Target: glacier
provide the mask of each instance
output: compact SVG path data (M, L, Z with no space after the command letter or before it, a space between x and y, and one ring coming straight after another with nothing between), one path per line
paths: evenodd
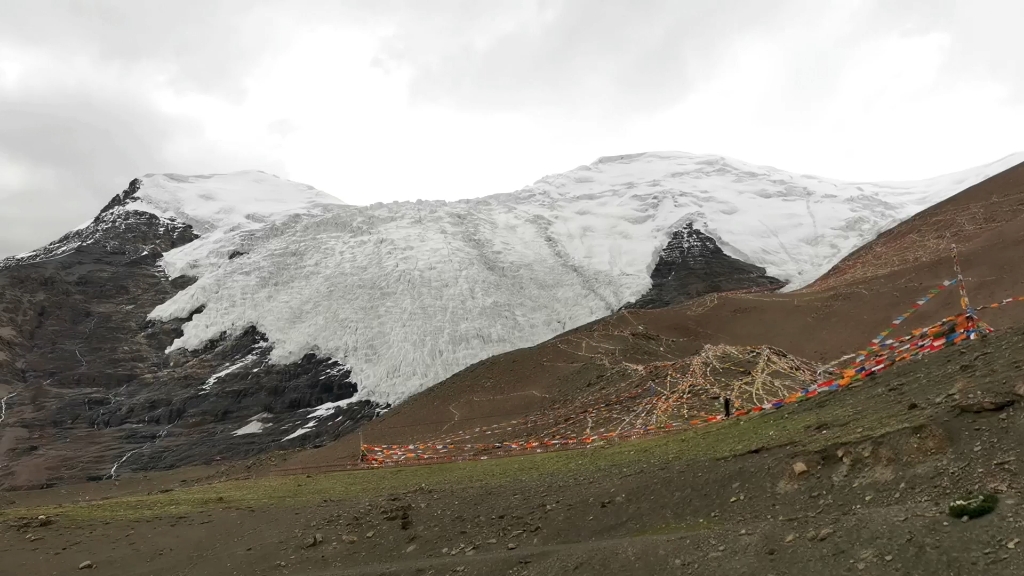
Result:
M201 237L164 255L161 264L171 277L188 274L199 280L151 312L150 318L161 321L187 317L202 306L169 349L195 349L224 334L234 335L253 325L270 339L272 362L291 363L309 352L337 359L350 367L362 399L394 404L489 356L540 343L562 332L607 315L642 295L651 285L649 275L672 232L689 222L714 238L728 255L762 267L794 289L807 285L856 248L902 220L1024 160L1019 154L984 166L931 179L912 182L844 182L753 165L725 157L670 152L609 156L561 174L547 176L521 190L457 201L419 201L350 205L314 188L255 171L203 176L146 174L137 196L124 207L191 224Z

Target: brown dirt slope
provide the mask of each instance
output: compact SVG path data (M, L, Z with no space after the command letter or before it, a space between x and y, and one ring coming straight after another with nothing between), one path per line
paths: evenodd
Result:
M813 285L793 293L712 295L666 309L625 311L574 330L539 345L490 358L468 368L411 399L362 430L366 444L407 443L460 436L461 442L493 442L523 431L505 423L555 409L575 397L622 380L623 365L678 360L699 351L705 344L770 345L813 362L830 362L858 350L931 289L954 276L949 247L956 242L972 304L977 306L1024 294L1024 268L1021 257L1024 244L1024 165L1019 165L909 219L846 258ZM954 288L936 296L892 335L906 334L909 328L927 325L959 310L959 300ZM293 458L289 464L298 466L354 459L359 440L350 436L329 447ZM998 330L1024 321L1024 303L1016 303L999 310L984 311L982 318ZM489 435L472 431L491 426Z

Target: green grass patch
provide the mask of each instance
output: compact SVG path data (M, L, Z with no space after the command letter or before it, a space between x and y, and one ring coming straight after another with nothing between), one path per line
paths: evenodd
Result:
M668 536L682 534L693 534L718 528L718 523L709 521L699 522L700 521L683 524L668 524L655 527L637 532L632 536L637 537L660 536Z
M951 517L960 519L966 517L970 519L978 518L989 514L995 510L999 502L998 497L994 494L984 494L960 499L952 503L948 507L948 513Z

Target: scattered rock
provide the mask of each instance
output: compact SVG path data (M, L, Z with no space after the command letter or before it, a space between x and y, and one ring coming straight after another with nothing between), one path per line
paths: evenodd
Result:
M78 567L79 570L90 569L94 568L93 562L89 561L83 561Z
M786 538L784 542L787 544L794 542L798 536L794 533L790 533Z
M416 543L411 545L404 551L407 553L414 551L417 547Z
M1022 398L1024 398L1024 382L1021 382L1016 386L1014 390L1014 394Z
M279 561L275 564L279 567L286 567L287 565L287 563L283 561Z
M375 531L372 530L368 532L365 537L368 539L373 537L375 535Z
M886 562L890 562L893 560L893 556L891 555L886 555L884 558Z
M315 547L323 542L323 535L318 533L312 536L306 545L307 548Z
M826 528L819 532L816 537L817 541L823 541L830 537L834 532L834 530L830 528Z
M507 547L508 550L514 550L517 548L517 544L513 543L509 543Z
M913 410L917 408L918 408L918 404L915 402L910 402L907 406L907 410Z
M351 544L353 544L358 541L357 537L350 535L344 535L343 537L342 535L342 540L346 543Z
M802 462L795 462L792 466L794 473L799 476L808 472L809 470L806 464Z
M805 538L805 539L809 541L813 541L817 538L818 534L819 533L813 530L811 530L806 533Z
M997 396L991 396L983 398L972 397L962 398L955 403L956 408L962 412L973 413L980 413L988 411L998 411L1013 405L1015 402L1015 398L1001 394Z
M1017 545L1021 540L1018 538L1014 538L1014 539L1006 544L1006 547L1010 549L1015 549Z

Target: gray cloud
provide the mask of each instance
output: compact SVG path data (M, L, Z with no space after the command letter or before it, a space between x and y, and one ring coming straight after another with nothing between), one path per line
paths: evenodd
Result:
M736 39L749 37L776 38L814 34L813 19L849 3L814 0L724 0L717 2L674 0L555 0L543 2L510 3L462 2L407 4L385 3L396 32L383 46L376 62L384 70L407 69L412 75L411 96L418 101L485 110L547 109L562 114L599 112L642 116L682 101L696 85L717 73ZM787 90L791 99L809 101L826 92L859 46L872 39L892 34L915 35L940 31L951 38L950 58L942 71L944 82L955 84L959 79L986 76L1024 89L1024 70L1013 56L1021 48L1016 28L1024 16L1024 3L1007 0L981 0L969 3L953 0L909 0L905 2L866 2L859 5L833 37L821 38L817 44L787 55Z
M879 6L878 19L883 20L893 19L908 22L909 29L947 33L950 37L950 59L945 69L947 82L953 83L966 78L994 79L1011 90L1009 97L1016 102L1024 101L1024 67L1020 66L1019 56L1021 49L1020 22L1024 21L1024 3L1012 0L977 0L970 2L951 0L915 0L905 6L900 3L889 2Z
M148 172L195 172L255 168L280 171L280 164L262 158L244 157L207 140L200 127L162 111L153 99L153 88L161 78L170 89L214 96L236 102L245 96L244 80L283 36L266 33L254 24L271 16L265 7L232 0L216 2L15 2L5 6L0 23L0 48L31 55L35 67L25 70L16 83L6 88L0 76L0 158L28 175L27 181L14 184L0 176L0 257L38 247L93 216L104 203L135 177ZM168 151L175 145L188 151L189 158Z
M12 189L0 184L0 230L0 254L10 254L33 248L57 236L92 216L109 197L121 190L130 179L163 164L162 142L187 129L149 106L143 96L126 86L85 86L44 81L16 93L0 92L0 155L28 175L27 181Z
M567 111L618 108L618 112L647 114L680 101L699 79L717 66L723 51L738 35L779 26L783 8L793 2L764 2L756 0L724 0L717 2L666 0L614 1L592 0L568 0L541 3L533 16L505 29L494 21L494 15L478 8L490 3L472 3L447 26L438 26L429 18L407 23L384 47L377 63L386 68L407 67L413 72L412 95L419 99L451 105L470 106L483 109L554 108ZM495 35L482 44L477 29L489 25Z
M58 237L80 224L98 212L103 203L93 201L91 195L81 195L67 194L63 187L38 187L7 197L0 198L0 258L29 251Z
M124 68L128 73L143 68L147 74L166 75L172 84L182 89L212 94L237 101L245 94L241 83L256 63L280 46L284 24L276 15L276 9L284 3L240 0L182 0L171 2L160 0L93 0L89 2L49 0L35 0L28 2L7 2L0 23L0 36L10 43L37 47Z

